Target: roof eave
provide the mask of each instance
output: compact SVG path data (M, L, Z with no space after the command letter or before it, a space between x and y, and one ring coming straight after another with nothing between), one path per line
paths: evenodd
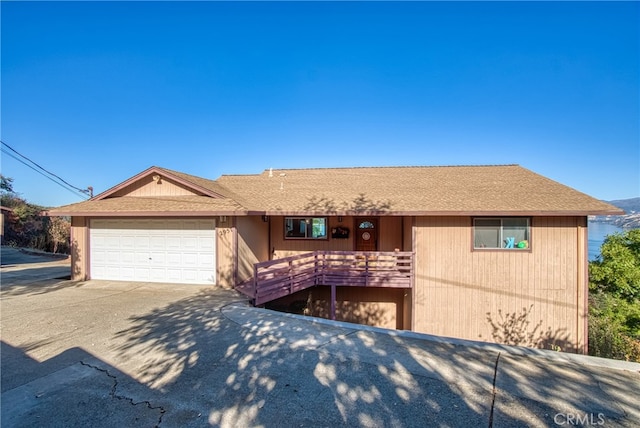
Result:
M591 210L587 211L581 210L475 210L453 211L423 210L378 211L332 211L328 212L310 211L286 211L268 210L262 214L273 216L532 216L579 216L602 215L623 215L626 213L621 210Z
M546 210L532 211L523 210L517 211L397 211L340 211L324 212L312 211L234 210L188 211L95 211L69 211L52 209L41 212L45 216L121 217L133 217L187 216L255 216L259 215L278 216L458 216L464 216L468 217L477 216L528 216L532 217L547 216L571 216L620 215L626 214L622 210L614 211L609 210L595 211L550 211Z
M173 217L200 217L223 216L243 216L252 215L247 211L225 210L199 211L120 211L116 212L110 211L65 211L49 210L42 212L43 216L55 217L59 216L66 217L68 216L73 217Z

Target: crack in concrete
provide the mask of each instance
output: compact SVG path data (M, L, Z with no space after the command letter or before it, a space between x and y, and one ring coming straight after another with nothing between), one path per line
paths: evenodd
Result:
M146 401L136 402L131 398L125 396L119 395L116 392L118 386L118 382L117 378L106 370L96 366L80 361L81 365L88 367L103 373L113 380L113 385L109 394L113 398L115 399L129 402L132 406L136 406L142 404L146 405L149 410L160 410L160 415L156 424L154 428L159 428L162 422L163 417L166 411L162 406L153 406L150 401Z
M488 427L491 428L493 427L493 423L495 403L497 393L496 386L496 381L498 369L498 366L500 358L501 353L499 352L496 359L494 370L493 382L492 397L490 412L489 418L489 422Z

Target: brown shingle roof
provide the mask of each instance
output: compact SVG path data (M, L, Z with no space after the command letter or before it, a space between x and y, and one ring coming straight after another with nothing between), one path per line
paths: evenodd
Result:
M391 167L267 170L260 174L248 175L224 175L214 181L155 166L89 201L50 210L51 215L239 215L254 213L300 215L376 213L383 215L562 215L623 214L620 209L516 165L501 166ZM205 192L203 196L145 197L109 197L134 179L155 172L161 172Z
M170 176L178 177L184 181L196 186L206 189L213 193L238 201L242 199L240 195L237 195L220 185L217 181L191 175L184 173L163 168L157 167L157 170L161 171Z
M48 211L48 215L83 216L192 216L217 215L238 215L247 214L247 210L231 199L217 199L205 196L194 196L137 197L121 197L87 201L55 208Z
M607 213L613 214L622 213L619 209L519 166L515 165L495 166L403 167L349 168L281 170L254 175L225 175L216 180L219 184L250 201L250 209L267 211L268 214L315 214L326 213L345 214L363 212L394 214L429 215L440 214L515 214L581 215Z

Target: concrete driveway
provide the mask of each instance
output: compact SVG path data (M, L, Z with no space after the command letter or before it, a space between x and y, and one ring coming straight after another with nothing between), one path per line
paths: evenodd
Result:
M60 261L3 266L1 274L1 427L225 427L360 426L364 427L487 426L640 426L640 365L567 354L444 339L420 334L395 332L278 313L250 307L238 293L213 287L167 284L97 281L77 282L57 279ZM20 270L29 275L31 280L20 279Z

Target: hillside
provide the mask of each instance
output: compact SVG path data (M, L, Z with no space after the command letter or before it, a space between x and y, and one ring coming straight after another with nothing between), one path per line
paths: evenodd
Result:
M626 214L618 216L590 216L589 220L591 221L608 223L613 224L619 227L628 228L640 228L640 197L621 200L604 201L624 210Z

